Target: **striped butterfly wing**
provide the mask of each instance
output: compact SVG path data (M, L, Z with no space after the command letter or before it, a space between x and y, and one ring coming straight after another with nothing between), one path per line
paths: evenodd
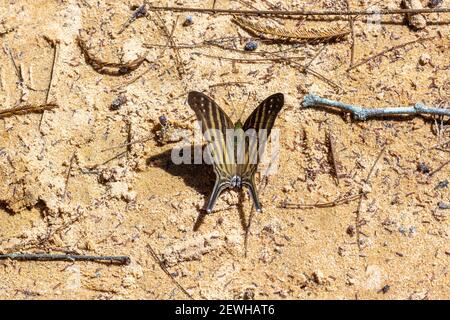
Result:
M261 212L261 206L258 199L255 185L254 176L256 172L261 153L260 153L264 148L277 116L284 104L284 95L281 93L276 93L265 99L251 114L244 123L243 128L244 132L248 135L248 142L246 146L245 162L243 164L239 164L237 170L238 174L242 179L242 184L249 188L255 207L256 211Z
M188 103L195 113L202 126L202 131L208 143L209 150L212 156L214 170L216 175L216 182L212 194L209 199L207 207L207 213L211 212L216 200L222 191L228 187L230 179L235 173L236 167L231 160L227 152L226 141L226 131L235 128L232 122L225 112L210 98L204 94L199 92L191 91L188 95Z

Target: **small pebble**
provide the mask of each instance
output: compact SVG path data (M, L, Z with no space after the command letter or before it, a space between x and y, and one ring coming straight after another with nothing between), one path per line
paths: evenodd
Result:
M449 184L449 180L445 180L441 181L437 184L436 189L443 189L448 188Z
M422 173L425 174L427 174L431 172L430 168L424 163L419 163L417 167L417 170Z
M444 0L430 0L428 3L428 7L433 8L434 8L441 5L443 1Z
M186 17L185 20L182 25L185 26L183 27L189 26L193 24L193 17L189 15L189 16Z
M385 285L380 291L381 292L384 294L385 294L390 290L390 286L389 285Z
M123 105L127 102L127 99L125 95L120 95L111 103L110 108L110 110L114 110L113 111L117 110Z
M444 210L450 210L450 204L447 204L441 201L441 202L438 203L438 208Z
M250 41L246 43L244 49L246 51L254 51L256 50L258 46L257 42L254 41Z
M431 60L430 54L429 56L427 53L425 53L420 56L419 61L420 65L424 66L425 65L429 64Z
M166 125L168 121L166 116L164 115L163 115L159 117L159 121L162 126L165 126Z

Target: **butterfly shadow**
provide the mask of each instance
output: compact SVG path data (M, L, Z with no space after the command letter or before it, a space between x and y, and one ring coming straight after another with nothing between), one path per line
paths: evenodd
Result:
M159 154L149 157L146 161L146 165L151 166L158 167L162 169L173 176L181 177L186 185L194 189L199 193L205 196L205 199L207 199L214 185L215 175L212 166L203 162L200 164L195 164L193 157L189 163L175 164L172 160L172 148ZM199 214L197 220L194 225L194 231L197 231L207 214L203 207L196 207ZM203 152L203 146L194 146L191 150L191 155L195 154L195 152Z
M203 162L200 164L194 164L193 157L190 163L175 164L172 160L172 148L159 154L149 157L146 161L146 165L151 166L158 167L162 169L173 176L181 177L186 185L194 189L199 193L205 196L205 201L207 201L213 188L215 180L215 174L212 166ZM244 190L239 190L239 200L236 206L238 211L242 226L245 231L247 225L244 208L242 204L245 197ZM193 231L197 231L203 223L204 220L208 214L204 208L206 203L201 207L197 207L198 215L193 227ZM195 154L195 152L203 152L203 146L194 146L191 150L191 155Z

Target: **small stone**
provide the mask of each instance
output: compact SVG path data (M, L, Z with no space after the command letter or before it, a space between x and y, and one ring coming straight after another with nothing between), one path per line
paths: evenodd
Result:
M424 66L425 65L429 64L431 60L430 54L429 56L427 53L425 53L420 56L419 61L420 65Z
M255 297L254 290L249 288L250 289L246 289L243 294L243 300L254 300L254 295Z
M425 28L427 26L427 22L425 16L422 14L409 14L405 15L407 16L408 23L413 29L418 30ZM421 0L403 0L402 4L404 8L409 9L422 9L423 7L420 1Z
M187 16L186 16L185 20L182 25L185 27L188 26L192 25L194 23L193 21L193 17L189 15Z
M163 115L158 118L160 123L162 126L166 126L168 122L168 120L166 116L164 115Z
M443 189L448 188L449 184L449 180L445 180L441 181L437 184L436 189Z
M379 292L383 292L381 293L385 294L390 290L390 286L389 285L385 285Z
M428 5L428 7L433 8L440 6L442 4L443 0L429 0Z
M127 101L127 99L125 95L120 95L111 103L110 108L110 110L114 111L119 110L121 106L125 104Z
M319 270L318 270L313 273L313 279L315 283L319 284L323 284L325 281L325 279L323 273Z
M282 187L282 191L285 193L289 193L293 191L294 190L292 186L289 184L287 185L286 185Z
M244 49L246 51L254 51L256 50L258 46L257 42L254 41L250 41L246 43Z
M431 169L424 163L419 163L417 166L417 170L422 173L425 174L427 174L431 172Z
M355 231L356 231L354 226L352 225L348 226L348 227L346 231L347 234L352 237L355 235Z
M444 210L450 210L450 204L447 204L441 201L442 202L438 202L438 208Z

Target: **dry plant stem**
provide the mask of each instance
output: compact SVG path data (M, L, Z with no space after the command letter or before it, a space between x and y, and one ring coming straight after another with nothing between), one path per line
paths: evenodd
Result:
M120 34L127 28L137 19L146 15L147 11L146 9L146 5L144 2L144 4L137 8L133 13L129 19L123 24L121 28L118 32L118 34Z
M185 74L184 69L179 51L175 42L173 38L173 34L175 30L177 21L178 21L178 17L173 26L173 28L171 32L170 33L164 21L161 17L157 11L156 15L158 22L158 23L152 20L156 25L158 27L162 30L167 39L167 45L171 45L174 52L174 53L176 68L178 72L180 79L182 79L184 72Z
M84 40L79 36L77 38L77 42L83 53L85 57L87 63L91 65L94 70L101 74L104 74L116 76L120 76L128 73L135 70L146 60L145 56L141 57L129 62L125 63L105 62L99 59L92 54L88 48Z
M341 109L349 112L353 114L355 119L364 121L369 118L386 116L389 115L422 115L426 114L433 115L446 116L450 117L450 109L436 108L428 107L421 103L417 103L413 106L407 107L395 107L379 108L369 109L359 106L347 104L337 101L327 99L313 95L305 95L303 103L303 107L322 106L331 107Z
M372 60L378 57L385 55L385 54L394 50L399 49L412 44L417 43L423 42L429 40L436 38L434 36L432 37L421 38L414 40L398 45L394 46L369 57L358 63L349 67L347 70L347 72L367 63Z
M357 199L360 199L362 195L363 196L369 193L367 192L361 192L361 193L354 195L342 198L339 198L333 201L324 203L308 204L295 204L281 203L278 208L291 209L306 209L323 208L327 208L334 207L340 205L346 204Z
M337 162L337 157L335 147L335 140L333 136L329 131L327 134L328 139L328 143L330 152L331 162L333 166L333 170L335 175L336 181L337 186L339 186L339 172Z
M408 13L412 14L419 13L445 13L450 12L450 8L439 8L429 9L425 8L421 9L386 9L374 12L369 10L343 11L299 11L277 10L249 10L227 9L194 8L192 7L179 7L167 6L163 7L149 6L147 11L159 11L182 12L193 12L209 14L217 13L238 15L251 16L260 16L264 15L275 16L308 16L312 15L319 16L345 16L368 15L378 14L381 15L406 14Z
M448 160L448 161L444 163L435 170L430 173L429 175L430 177L432 176L443 169L443 168L449 164L450 164L450 160Z
M162 270L166 273L175 285L188 297L192 300L194 300L194 299L179 283L167 269L163 262L161 261L156 253L150 245L147 245L148 250L149 250L151 255L157 263Z
M151 136L147 138L140 139L138 140L132 141L128 143L115 146L100 150L103 152L119 148L126 147L127 147L134 144L141 143L148 141L154 138L153 134L152 136Z
M363 199L366 193L364 191L364 186L360 188L360 193L358 207L356 212L355 225L357 244L359 251L363 250L362 249L361 247L360 236L361 233L360 228L360 220L362 205ZM370 179L374 171L376 166L384 153L386 147L383 147L383 148L380 152L371 168L364 182L365 185L369 185Z
M0 111L0 119L16 115L20 115L32 113L38 113L42 112L46 110L50 110L58 107L59 106L55 103L47 103L49 104L37 105L28 105L12 108L1 110Z
M77 261L107 262L123 265L128 265L130 262L130 258L127 256L95 256L81 255L59 254L37 254L15 253L8 254L0 254L0 260L11 259L11 260L30 261L68 261L72 262Z
M354 21L356 17L350 17L348 18L349 22L349 27L351 31L351 41L352 39L351 45L350 62L350 66L351 68L354 64L355 50L355 38ZM350 4L350 0L346 0L347 6L347 11L351 11Z
M47 105L49 98L51 89L54 76L55 72L55 66L58 58L59 48L59 41L55 41L46 37L44 37L46 41L50 44L53 49L53 57L51 70L49 83L47 88L45 102ZM39 122L39 130L41 127L42 123L45 112L44 110L41 115Z

